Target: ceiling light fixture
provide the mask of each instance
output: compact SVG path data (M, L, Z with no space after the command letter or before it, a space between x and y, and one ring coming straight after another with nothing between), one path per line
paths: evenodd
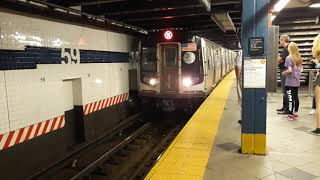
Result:
M278 0L276 4L275 4L273 8L273 12L280 12L287 4L290 0Z
M311 5L310 3L309 7L314 8L320 8L320 0L311 0Z

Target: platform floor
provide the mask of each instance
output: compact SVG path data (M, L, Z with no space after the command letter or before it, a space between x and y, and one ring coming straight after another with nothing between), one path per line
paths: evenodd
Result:
M167 164L167 170L159 167L159 163L151 170L146 179L194 179L217 180L286 180L290 179L295 180L320 180L320 136L315 136L307 133L306 131L314 127L314 116L308 114L311 109L311 105L312 99L305 95L299 95L300 103L299 118L295 121L288 121L286 116L277 114L276 109L279 108L282 102L282 95L279 93L268 94L267 117L267 139L268 153L266 156L238 154L240 146L241 125L236 122L240 119L240 107L237 101L236 84L233 77L232 86L224 107L224 110L219 121L214 123L219 125L218 132L212 134L214 142L211 145L210 152L208 155L208 160L204 160L206 166L198 166L189 171L182 166L178 168L173 164L178 160L171 159L171 164ZM199 152L194 151L194 155L189 149L190 154L183 156L191 159L195 156L199 156ZM165 161L161 160L167 157L161 157L160 161L162 165L166 165ZM173 156L177 151L171 148ZM186 163L184 167L190 167ZM209 110L205 113L212 113ZM185 163L189 162L185 160Z
M269 93L267 105L267 141L268 153L266 156L250 155L243 155L238 153L241 144L240 139L241 127L237 122L240 117L240 109L236 99L235 83L233 87L227 102L224 113L221 120L218 133L216 137L214 145L212 149L203 180L231 180L235 179L240 180L295 180L320 180L320 136L315 136L307 133L306 131L314 127L314 116L308 114L311 109L312 98L305 95L299 95L300 102L299 117L297 121L288 121L285 115L278 115L276 109L280 107L282 102L282 95L279 93Z

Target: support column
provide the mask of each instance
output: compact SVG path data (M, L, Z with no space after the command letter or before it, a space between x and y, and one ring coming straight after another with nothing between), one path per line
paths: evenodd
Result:
M241 145L241 149L242 153L251 154L259 154L264 155L267 153L266 150L266 104L267 96L266 87L262 88L247 88L243 85L242 114L242 124ZM243 61L245 61L247 57L254 58L249 56L249 39L253 37L263 37L264 41L264 47L263 56L267 58L268 50L268 20L269 0L242 0L242 41L243 57ZM242 67L243 71L242 75L244 78L244 74L247 71ZM242 84L245 85L245 78Z

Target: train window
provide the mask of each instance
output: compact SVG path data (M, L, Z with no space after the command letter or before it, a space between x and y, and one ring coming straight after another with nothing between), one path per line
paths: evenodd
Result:
M168 47L166 48L165 49L165 53L164 51L165 59L165 64L167 67L174 66L174 67L177 66L177 49L174 47L175 48L171 47L170 48Z
M142 71L151 72L156 72L157 69L155 49L156 48L144 47L142 49L142 54L141 69Z

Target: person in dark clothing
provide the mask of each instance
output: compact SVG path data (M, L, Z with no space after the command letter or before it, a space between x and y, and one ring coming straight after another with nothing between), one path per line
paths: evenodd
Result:
M314 85L315 83L315 90L316 108L317 108L316 113L316 126L314 130L309 130L308 132L311 134L315 135L320 136L320 76L319 71L318 71L316 79ZM320 34L316 36L313 42L312 53L313 57L316 59L317 63L320 63Z
M285 60L286 58L289 54L288 50L289 40L289 36L287 35L281 35L280 40L280 46L284 48L283 49L282 52L278 58L278 66L280 70L281 88L283 95L283 103L282 108L277 109L279 115L280 114L289 114L288 105L288 100L285 87L285 75L283 75L283 73L286 69L285 64Z
M307 114L312 115L315 113L316 113L316 101L315 96L314 94L312 101L312 108L310 112ZM320 68L319 66L319 63L317 63L317 60L311 60L312 63L313 61L313 67L311 68L318 69Z

